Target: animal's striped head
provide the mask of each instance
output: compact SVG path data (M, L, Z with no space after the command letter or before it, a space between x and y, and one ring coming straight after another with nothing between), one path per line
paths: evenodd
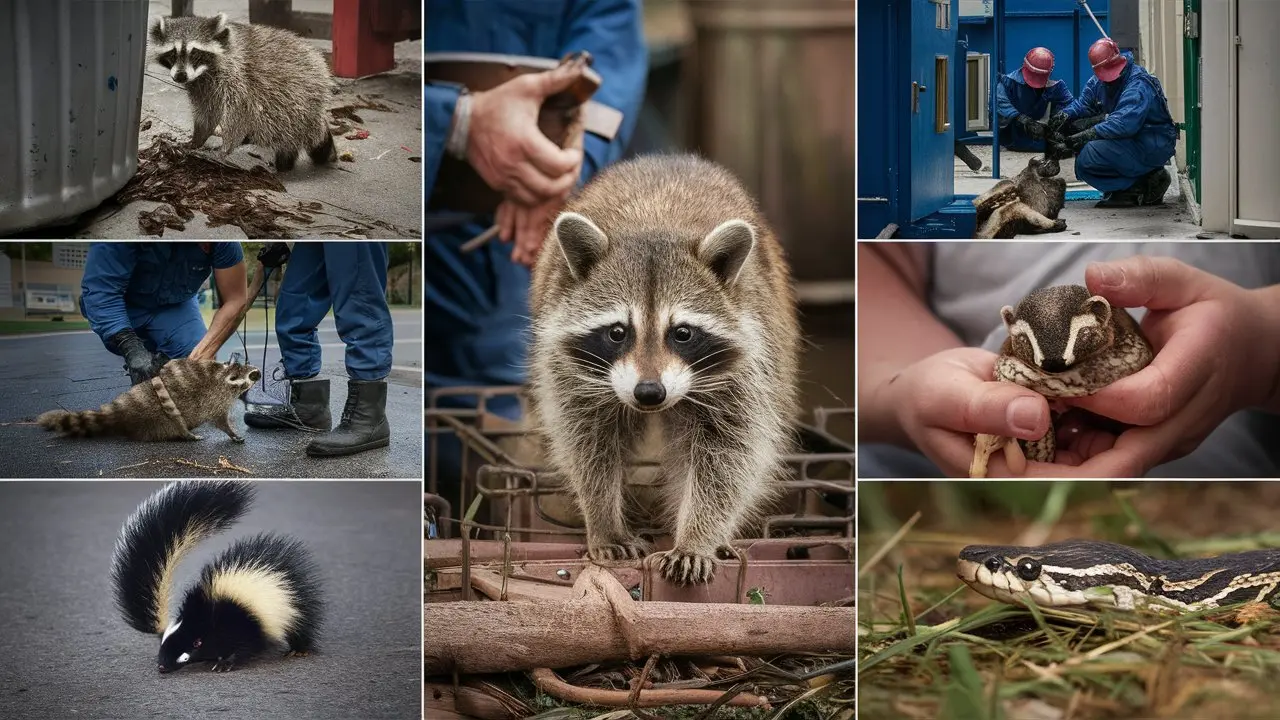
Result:
M1039 289L1027 295L1016 307L1004 306L1000 313L1009 333L1012 354L1024 362L1047 373L1061 373L1111 345L1115 334L1111 321L1112 307L1102 296L1091 296L1086 288L1075 284Z
M227 385L236 390L238 394L248 389L262 377L259 369L251 365L234 363L230 362L220 364L219 376Z
M724 386L726 377L749 347L761 345L760 330L734 312L731 294L755 245L755 230L742 219L727 219L700 237L677 237L669 231L640 231L640 236L614 242L586 216L567 211L557 219L553 231L569 275L564 297L545 326L560 350L572 360L575 371L568 380L603 402L619 401L642 413L666 410L684 399L700 403L698 396Z
M180 84L193 82L216 68L220 58L230 47L230 29L225 14L220 13L214 17L160 17L151 27L149 35L157 63L169 70L171 79Z

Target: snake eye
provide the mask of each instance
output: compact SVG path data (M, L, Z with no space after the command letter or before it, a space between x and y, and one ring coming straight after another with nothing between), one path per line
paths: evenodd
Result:
M994 573L999 572L1003 564L1001 559L997 556L991 556L984 562L984 566L991 572Z
M1025 558L1018 563L1016 571L1019 577L1025 581L1032 581L1038 578L1041 572L1041 564L1037 560L1029 558Z

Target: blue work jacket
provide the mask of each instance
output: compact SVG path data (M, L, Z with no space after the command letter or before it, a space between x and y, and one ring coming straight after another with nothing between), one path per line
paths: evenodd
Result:
M1055 112L1066 109L1073 102L1073 97L1065 82L1059 79L1052 79L1043 89L1038 90L1026 84L1020 67L1009 73L997 76L996 101L996 112L1001 121L1011 121L1021 114L1029 117L1034 120L1043 120L1051 102Z
M1177 129L1168 109L1167 100L1158 79L1136 64L1131 53L1124 52L1128 65L1114 83L1104 83L1095 76L1090 77L1080 95L1065 111L1070 119L1107 114L1107 119L1093 127L1098 137L1104 139L1125 139L1147 134L1172 148L1177 141Z
M138 243L101 242L91 243L82 280L82 307L91 328L100 337L106 339L131 326L127 308L154 309L191 300L214 269L229 268L243 261L243 253L239 242L198 243L194 242L160 242Z

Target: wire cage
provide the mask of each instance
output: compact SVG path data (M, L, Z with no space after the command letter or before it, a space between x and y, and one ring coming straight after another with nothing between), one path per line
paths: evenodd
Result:
M526 404L520 386L446 388L428 392L425 419L429 458L424 509L427 540L457 540L440 555L460 554L463 570L459 588L464 598L470 596L472 563L502 562L504 591L508 569L513 559L521 562L526 577L554 583L568 578L567 553L584 545L585 533L576 505L558 474L543 464L536 434L522 425L497 416L488 409L497 400ZM742 603L748 581L767 581L787 597L800 597L781 588L794 585L809 586L804 597L814 597L813 565L838 568L835 582L823 592L852 592L853 549L856 524L855 448L828 429L836 422L854 422L853 409L818 407L811 412L812 421L794 425L798 451L784 458L792 474L784 480L779 502L730 546L740 565L736 578L725 583L736 587L735 598ZM635 498L655 491L658 462L642 459L630 465L625 490ZM650 599L665 595L651 574L642 568L640 577L623 567L614 573L638 595ZM447 473L440 461L442 442L455 437L461 450L456 473ZM654 522L637 525L640 534L658 538L659 549L670 540ZM450 397L476 398L474 408L447 408Z

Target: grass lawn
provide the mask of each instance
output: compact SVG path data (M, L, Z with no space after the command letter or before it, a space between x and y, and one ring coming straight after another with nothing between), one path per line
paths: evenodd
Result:
M10 335L67 331L77 331L90 329L87 321L80 320L56 322L48 320L22 320L20 321L0 321L0 335Z

